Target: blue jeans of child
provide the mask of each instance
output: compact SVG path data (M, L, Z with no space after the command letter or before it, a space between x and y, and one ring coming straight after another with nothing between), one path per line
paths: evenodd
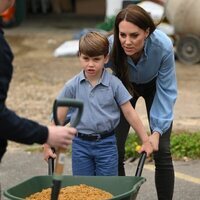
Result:
M98 141L87 141L77 137L73 140L72 149L72 169L73 175L82 176L114 176L118 175L118 155L116 143L116 139L115 135L112 135L112 136L102 139Z

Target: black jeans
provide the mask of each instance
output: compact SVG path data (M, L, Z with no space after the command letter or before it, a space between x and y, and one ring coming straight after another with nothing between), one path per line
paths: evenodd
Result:
M0 138L0 163L6 151L8 142L7 141L7 140Z
M158 199L161 200L171 200L173 196L174 184L174 171L171 154L170 149L170 138L172 127L172 123L170 127L160 138L159 143L159 150L153 153L154 158L155 162L155 182L157 191ZM122 113L121 114L120 122L115 131L117 140L118 152L119 161L118 168L118 174L121 176L125 176L124 164L125 148L125 143L129 132L130 126L124 117ZM146 84L133 84L134 88L136 92L134 97L131 101L133 107L135 108L136 103L139 97L143 97L145 101L148 118L149 120L149 116L151 105L152 105L156 90L156 79L153 80Z

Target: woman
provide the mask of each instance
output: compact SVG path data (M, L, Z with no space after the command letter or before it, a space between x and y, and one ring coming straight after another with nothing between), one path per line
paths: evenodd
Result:
M109 40L112 45L112 48L110 53L112 65L112 69L115 75L120 78L129 91L132 93L133 97L131 103L134 108L139 97L143 97L145 101L146 107L151 133L150 140L154 149L159 150L154 153L154 157L156 169L155 172L155 180L158 197L158 199L172 200L174 184L174 172L170 150L170 137L172 128L173 116L173 109L177 96L177 88L175 66L173 47L171 40L163 33L161 31L157 30L151 17L147 12L137 5L132 4L120 11L116 17L114 28L114 35L110 36ZM121 116L121 120L116 130L119 159L119 175L125 175L123 163L125 151L125 144L130 127L122 113Z

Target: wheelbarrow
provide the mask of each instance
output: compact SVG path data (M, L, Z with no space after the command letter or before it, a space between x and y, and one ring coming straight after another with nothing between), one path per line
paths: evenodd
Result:
M112 200L132 200L136 199L140 186L147 180L141 176L144 164L146 158L146 154L147 153L143 152L139 160L135 174L135 176L66 176L62 176L61 187L65 187L70 186L84 184L104 190L112 194L113 196ZM53 175L45 175L43 176L37 176L29 179L23 182L4 191L4 196L11 200L22 200L34 193L40 192L44 189L52 187Z
M146 180L145 178L141 176L142 171L146 156L146 153L142 153L136 171L135 176L67 176L63 176L62 181L61 187L65 187L70 186L84 184L104 190L111 193L114 197L110 200L135 200L137 196L139 190L141 186ZM52 176L47 175L45 176L37 176L29 179L23 182L4 191L4 196L11 200L23 200L27 197L37 192L41 192L44 189L52 187Z

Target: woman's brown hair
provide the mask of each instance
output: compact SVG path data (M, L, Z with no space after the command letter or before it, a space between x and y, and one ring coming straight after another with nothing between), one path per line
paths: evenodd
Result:
M116 17L114 27L114 41L111 53L111 59L113 64L112 69L114 73L123 83L132 95L134 94L134 89L132 85L129 80L129 73L127 61L127 57L121 45L119 38L119 23L124 20L133 24L137 26L145 31L149 28L149 35L154 31L156 27L151 17L144 9L139 6L134 4L130 4L119 12Z

